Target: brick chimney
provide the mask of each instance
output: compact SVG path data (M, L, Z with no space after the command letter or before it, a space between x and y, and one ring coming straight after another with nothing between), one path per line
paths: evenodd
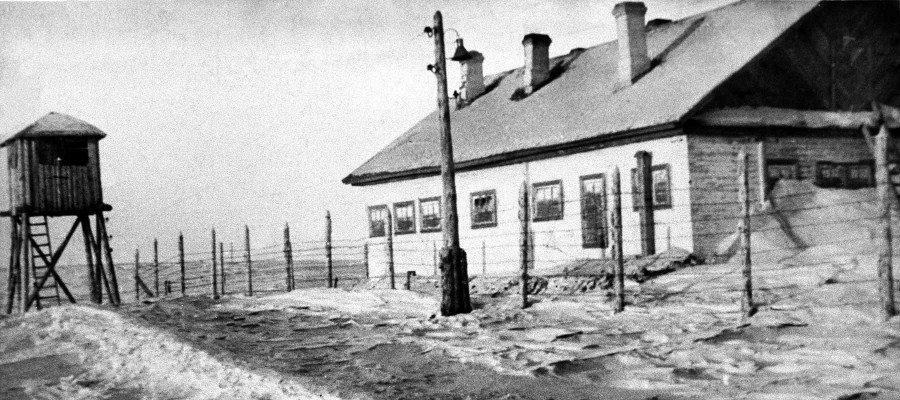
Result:
M614 6L612 13L616 19L618 42L618 80L620 86L629 86L642 74L649 69L650 63L647 48L645 21L646 7L643 2L621 2Z
M549 46L552 41L548 35L531 33L524 36L523 40L524 54L525 59L523 88L526 94L529 94L546 82L549 77Z
M473 50L468 52L472 58L461 62L461 87L459 100L461 104L467 104L482 94L485 90L482 66L485 57L479 52Z

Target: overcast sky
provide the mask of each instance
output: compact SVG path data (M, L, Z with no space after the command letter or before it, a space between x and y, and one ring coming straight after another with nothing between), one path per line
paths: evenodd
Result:
M221 240L242 243L243 224L250 224L256 247L280 243L283 224L290 221L295 238L318 239L322 237L325 209L331 209L337 238L356 238L365 235L364 205L354 199L354 189L339 181L435 107L435 79L424 67L433 61L433 42L421 33L437 9L443 11L445 27L458 30L468 49L483 52L486 75L522 66L521 36L532 31L552 36L551 55L567 54L573 47L589 47L614 38L613 1L296 1L28 3L0 3L0 132L4 137L52 110L91 122L109 135L100 143L105 201L113 206L109 224L117 259L128 260L135 247L149 253L153 237L160 237L162 254L173 254L178 231L185 231L188 250L206 251L210 228L216 227ZM679 18L732 2L728 0L648 1L648 18ZM0 254L8 254L9 221L2 221ZM449 65L450 89L459 86L459 65ZM81 262L84 256L77 250L68 260ZM453 33L448 33L448 51L452 51Z

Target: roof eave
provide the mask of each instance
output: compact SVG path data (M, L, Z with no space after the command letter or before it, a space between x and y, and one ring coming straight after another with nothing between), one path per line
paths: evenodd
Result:
M598 136L582 140L509 152L489 156L460 162L455 163L455 171L462 172L549 158L614 146L626 142L630 142L654 139L682 134L681 124L676 122L670 122L647 127ZM357 175L351 174L342 179L342 183L354 186L366 186L431 176L440 175L440 166L427 166L400 171L362 174Z

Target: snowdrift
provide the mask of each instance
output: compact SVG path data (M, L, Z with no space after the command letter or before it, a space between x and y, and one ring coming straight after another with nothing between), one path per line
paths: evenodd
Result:
M78 365L76 376L59 376L59 382L49 384L45 381L24 379L19 382L4 382L29 397L38 397L50 393L57 398L105 398L127 389L137 398L226 399L250 399L255 398L278 399L337 399L332 396L313 393L298 382L271 373L252 371L227 361L222 361L177 339L171 334L143 326L113 311L88 306L75 305L53 308L10 318L0 322L0 366L14 364L27 369L29 364L52 357ZM34 375L37 379L42 374L39 369Z
M426 317L436 312L439 308L439 303L435 298L416 292L403 290L375 289L360 291L341 289L311 288L256 298L237 296L229 297L227 301L216 306L223 309L260 310L282 309L297 307L334 310L349 314L385 314L394 316L417 317Z
M754 263L771 264L807 265L837 262L842 263L877 255L877 234L880 222L879 207L874 187L854 190L820 188L807 181L780 180L770 194L770 204L752 215L751 252ZM737 238L737 232L719 243L719 249L733 248Z

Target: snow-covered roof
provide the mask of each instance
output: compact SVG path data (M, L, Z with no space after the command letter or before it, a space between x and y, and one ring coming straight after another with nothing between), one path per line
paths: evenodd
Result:
M653 61L653 68L629 87L617 87L617 43L612 41L582 51L578 50L551 60L551 81L525 99L512 100L513 93L521 86L523 68L507 71L484 79L488 91L465 108L451 111L454 157L459 167L473 167L515 158L519 156L595 140L611 139L622 134L632 135L681 123L701 106L712 91L765 50L820 2L816 1L781 1L747 0L649 29L647 37L649 54ZM438 115L434 111L346 177L344 183L363 184L418 174L430 174L439 172L440 155Z
M4 147L14 140L20 138L59 137L91 137L104 138L106 134L94 126L77 118L61 113L51 112L37 120L23 129L5 139L0 145L0 147Z

